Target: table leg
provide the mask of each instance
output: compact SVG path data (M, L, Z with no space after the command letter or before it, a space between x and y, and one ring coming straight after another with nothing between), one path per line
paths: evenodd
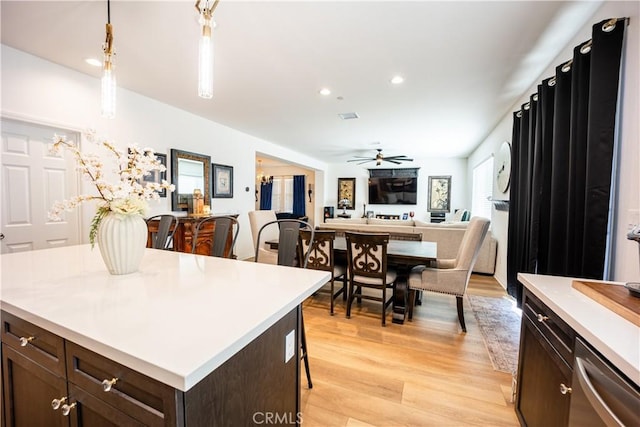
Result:
M407 278L403 276L399 276L397 279L394 291L393 302L393 313L392 322L398 324L403 324L406 316L407 311L408 291L408 285Z

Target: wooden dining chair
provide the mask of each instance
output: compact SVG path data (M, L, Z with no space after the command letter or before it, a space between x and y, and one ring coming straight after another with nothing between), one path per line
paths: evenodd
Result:
M350 319L352 302L357 298L359 303L364 299L382 302L382 325L386 326L386 310L393 300L393 291L387 299L387 289L394 289L397 275L396 271L387 267L387 247L389 239L389 233L367 233L345 232L347 251L349 291L348 295L346 317ZM380 296L362 294L362 288L370 288L382 291Z
M341 295L346 301L347 291L346 269L344 266L335 264L334 250L335 231L323 230L316 230L312 239L312 232L308 230L300 230L301 243L298 247L299 259L303 259L305 253L309 253L307 268L331 272L330 287L329 291L330 297L330 314L334 315L334 299ZM342 286L337 290L335 290L335 281L340 279L342 280Z
M192 253L196 253L197 245L200 241L198 237L207 224L213 222L213 237L212 241L208 242L210 246L209 256L232 258L239 231L239 224L236 218L228 216L215 216L206 218L198 222L195 228L192 241ZM232 242L229 251L225 253L225 251L230 233L233 233ZM233 230L235 226L235 233Z
M175 215L167 214L160 215L156 215L151 217L146 220L147 226L153 221L158 221L157 231L151 233L151 243L150 247L155 249L172 250L173 237L178 226L178 219Z
M261 226L257 234L257 243L254 262L265 262L259 258L261 253L260 248L262 234L268 234L271 228L279 228L278 235L277 265L292 267L296 267L307 268L307 266L311 251L309 250L299 256L298 247L301 242L300 233L301 229L305 229L309 231L311 235L309 240L313 241L315 234L315 230L307 222L295 219L284 219L280 220L270 221ZM305 367L309 390L313 387L310 374L305 329L301 305L300 310L301 333L300 331L301 351L301 356ZM268 263L272 263L270 258Z

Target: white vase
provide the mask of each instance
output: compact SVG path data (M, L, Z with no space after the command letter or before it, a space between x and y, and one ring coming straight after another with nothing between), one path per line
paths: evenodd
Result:
M145 220L139 215L120 215L109 212L101 221L98 227L97 234L98 245L103 259L110 273L116 275L121 275L137 272L145 250L147 239L147 226Z

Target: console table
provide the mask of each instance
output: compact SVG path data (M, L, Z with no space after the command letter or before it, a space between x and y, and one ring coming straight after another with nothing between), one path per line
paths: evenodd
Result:
M182 426L251 425L264 420L255 414L278 414L280 420L297 421L300 410L300 348L299 343L300 303L329 280L329 273L317 271L150 249L146 249L140 271L117 277L108 273L98 250L91 250L89 244L59 248L1 255L2 289L0 304L2 311L2 412L7 426L120 425ZM242 311L231 301L242 299Z
M173 247L174 251L192 253L193 235L198 222L209 217L226 216L237 218L237 214L231 215L192 216L177 217L179 222L173 238ZM209 222L201 229L196 248L195 253L203 255L209 255L211 246L214 236L214 222ZM153 220L148 223L148 235L147 246L151 247L151 235L158 230L159 220ZM225 250L225 254L230 251L233 238L233 233L229 233Z

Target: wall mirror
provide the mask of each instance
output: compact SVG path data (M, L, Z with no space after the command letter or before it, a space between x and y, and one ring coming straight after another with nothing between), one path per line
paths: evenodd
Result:
M192 195L195 189L199 189L204 196L204 201L205 205L211 205L210 186L210 169L211 161L209 156L199 154L175 149L171 149L171 169L172 183L176 186L175 190L172 194L172 211L188 210L188 196Z

